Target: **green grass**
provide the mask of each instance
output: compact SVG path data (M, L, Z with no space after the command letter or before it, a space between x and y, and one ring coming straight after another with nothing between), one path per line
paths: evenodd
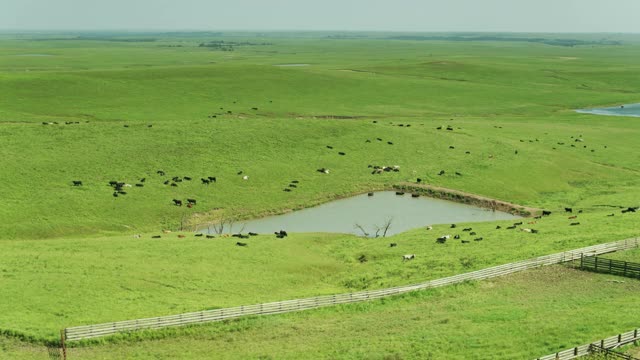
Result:
M72 359L111 359L122 358L151 359L188 358L279 359L324 358L359 359L363 358L390 359L444 358L451 359L518 359L533 358L593 341L637 327L638 311L636 294L640 289L640 282L614 283L614 277L553 266L529 271L500 278L429 290L389 299L275 316L256 317L182 329L172 329L119 337L90 346L75 347L68 351ZM21 354L41 348L4 340L6 352Z
M161 35L156 42L121 42L94 40L44 40L12 35L0 36L0 218L0 329L39 341L54 339L60 327L388 286L417 282L583 246L637 236L637 214L620 214L620 208L640 204L639 148L640 124L636 119L574 114L576 108L638 102L638 58L640 47L637 37L623 36L624 45L563 47L517 42L394 41L374 38L331 40L308 34L276 34L257 39L246 34L218 35ZM388 187L420 177L431 184L554 211L554 215L530 226L542 230L536 235L495 230L496 223L472 225L486 241L465 247L460 244L435 245L435 237L451 231L443 224L430 233L418 229L393 237L399 248L388 249L386 240L361 239L348 235L293 234L283 242L266 236L253 239L248 249L235 248L230 240L179 239L173 234L154 241L148 237L165 229L190 231L226 215L241 219L302 208L361 192ZM232 53L197 47L203 40L266 41L273 45L240 47ZM146 177L145 188L128 188L129 195L114 198L107 181L118 180L133 184ZM371 176L368 164L400 164L402 172ZM197 198L199 204L191 209L170 205L173 198ZM194 177L174 187L163 185L165 179L175 176ZM585 211L574 221L561 211L566 206ZM298 190L286 194L281 188L294 178L301 182ZM419 254L415 262L402 265L398 256L407 252ZM216 185L200 185L199 177L217 176ZM274 67L286 63L310 64L304 67ZM439 125L452 125L455 131L436 130ZM321 166L331 169L329 176L315 171ZM251 178L245 182L236 174L240 169ZM83 180L84 187L72 187L71 180ZM356 260L363 253L370 260L363 265ZM159 168L168 174L164 178L155 173ZM559 336L549 347L566 340Z

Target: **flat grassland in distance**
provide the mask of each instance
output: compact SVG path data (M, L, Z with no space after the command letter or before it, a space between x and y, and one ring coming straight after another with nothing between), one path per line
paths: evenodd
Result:
M640 281L619 282L617 277L580 271L560 266L552 266L488 280L423 291L389 299L282 315L249 318L194 327L170 329L146 333L119 336L109 341L68 349L69 359L169 359L173 358L278 359L360 359L364 358L421 359L531 359L636 328L640 311L637 306L637 293L640 289ZM46 348L5 339L0 341L6 354L31 359L46 359Z
M572 109L640 102L637 95L640 46L637 38L625 37L621 45L558 46L526 42L484 42L389 40L383 33L339 40L322 35L276 34L263 37L245 34L71 35L0 35L0 200L0 294L0 332L36 342L52 341L62 327L413 283L574 248L638 236L638 214L620 212L621 207L640 206L640 126L637 119L576 114ZM225 217L240 219L283 212L370 190L387 188L399 182L415 182L418 177L430 184L553 211L553 215L523 226L541 230L537 235L503 229L507 223L468 224L485 240L463 245L455 241L436 247L435 237L454 232L445 225L411 231L386 239L363 239L348 235L292 234L282 241L266 235L251 239L247 248L234 247L232 239L198 239L188 232ZM372 175L368 165L399 165L402 171ZM108 181L122 181L135 186L125 188L127 195L114 196ZM197 198L194 208L172 206L172 199ZM566 337L549 338L548 348L571 344ZM175 176L193 178L171 186L163 183ZM402 265L401 254L416 253L416 260ZM300 182L293 192L282 191L293 179ZM204 186L200 179L215 175L217 183ZM330 168L330 174L320 174L318 168ZM181 228L188 237L176 237Z

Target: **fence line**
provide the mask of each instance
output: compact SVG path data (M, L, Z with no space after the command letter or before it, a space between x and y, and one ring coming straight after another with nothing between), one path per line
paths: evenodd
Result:
M607 359L611 358L615 359L632 360L640 360L629 355L624 354L614 351L613 350L604 348L594 344L590 344L589 349L590 350L588 350L590 354L603 354Z
M392 287L384 289L363 291L352 293L319 296L308 298L274 302L195 312L174 315L72 327L64 329L64 336L67 341L71 341L106 336L119 332L180 326L218 321L252 315L264 315L306 310L328 306L365 301L425 289L450 285L472 280L480 280L509 274L536 267L561 263L580 259L586 256L594 256L610 252L640 247L640 242L637 238L601 244L497 266L416 284Z
M640 279L640 263L635 263L623 261L603 258L596 256L581 259L580 269L595 272L611 274Z
M591 354L590 349L591 345L606 349L611 349L640 340L640 327L631 331L604 339L588 344L583 345L556 353L537 358L536 360L568 360Z

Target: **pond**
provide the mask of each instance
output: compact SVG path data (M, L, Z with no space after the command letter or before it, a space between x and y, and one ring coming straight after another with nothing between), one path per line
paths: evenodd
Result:
M362 235L362 231L356 228L357 223L371 236L375 236L377 227L383 227L386 221L391 220L391 225L386 236L403 232L412 229L434 224L445 224L463 222L473 222L516 219L521 217L507 213L485 209L469 205L443 200L425 197L413 198L409 193L401 196L392 191L375 192L373 196L364 194L281 215L267 217L235 224L230 231L237 232L244 226L243 233L252 232L264 234L285 230L290 233L313 232L348 233ZM213 226L208 231L214 233ZM383 235L381 230L378 235Z
M584 113L600 115L623 116L640 117L640 103L635 104L627 104L619 106L613 107L602 108L588 109L580 109L575 111L580 113Z

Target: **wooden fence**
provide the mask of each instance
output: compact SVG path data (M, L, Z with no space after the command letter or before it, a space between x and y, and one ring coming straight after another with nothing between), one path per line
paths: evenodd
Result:
M70 341L106 336L120 332L188 325L218 321L252 315L261 315L274 314L305 310L334 305L359 302L391 296L419 290L444 286L472 280L480 280L504 275L536 267L577 260L587 256L591 256L639 247L640 243L638 238L624 240L592 246L493 267L421 283L376 290L364 291L344 294L330 295L236 307L179 314L175 315L73 327L66 328L63 332L63 338Z
M631 331L588 344L583 345L556 353L537 358L536 360L568 360L591 354L590 350L591 344L604 349L611 349L640 340L640 329L636 329Z
M589 354L602 354L605 358L610 359L636 360L640 360L631 356L608 349L602 347L594 344L590 344L589 349Z
M580 268L584 270L603 273L635 278L640 279L640 264L630 262L608 259L594 256L592 257L586 257L581 259Z

